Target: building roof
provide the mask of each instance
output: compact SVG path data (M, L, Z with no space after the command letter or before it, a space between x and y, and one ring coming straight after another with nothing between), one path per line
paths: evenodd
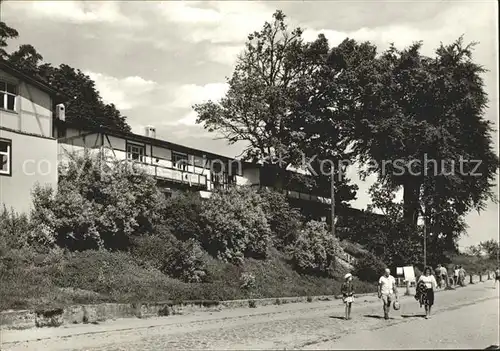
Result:
M10 74L28 83L49 94L59 102L63 102L69 99L65 94L57 90L50 86L45 82L38 78L32 75L22 72L16 67L3 59L0 58L0 69L5 71Z
M116 130L105 126L93 126L83 125L79 123L57 120L55 120L56 126L64 126L69 128L73 128L90 132L100 133L104 133L111 136L125 138L131 141L142 142L157 146L171 149L193 155L206 155L207 158L228 160L235 159L230 157L216 154L182 145L163 140L129 132Z

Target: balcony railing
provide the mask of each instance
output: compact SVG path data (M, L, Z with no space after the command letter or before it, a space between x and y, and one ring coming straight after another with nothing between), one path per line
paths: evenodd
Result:
M205 175L197 174L175 168L171 168L163 166L153 165L142 163L137 163L138 166L143 169L149 174L157 178L185 184L207 187L207 179Z
M309 194L290 190L282 189L281 191L285 193L289 198L301 199L303 200L319 202L325 204L331 204L331 200L332 199L319 196ZM273 190L278 190L274 187L268 186L258 186L257 184L258 187Z

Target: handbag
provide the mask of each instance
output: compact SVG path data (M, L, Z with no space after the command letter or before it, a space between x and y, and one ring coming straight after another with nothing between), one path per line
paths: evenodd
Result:
M345 298L344 301L344 302L348 303L352 303L354 300L353 296L349 296Z

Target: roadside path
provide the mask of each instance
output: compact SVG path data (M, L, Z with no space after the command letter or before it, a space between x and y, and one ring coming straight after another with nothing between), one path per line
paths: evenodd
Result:
M440 322L450 324L450 329L456 318L462 318L461 327L476 331L479 326L477 318L468 320L468 309L477 304L481 310L490 311L483 324L488 325L494 316L498 321L498 308L491 310L492 302L498 307L498 289L492 289L493 285L492 280L451 291L441 291L436 294L435 320L422 320L418 315L424 313L412 296L401 298L401 311L392 311L392 319L387 321L382 319L382 309L377 297L367 297L359 298L353 308L353 320L345 321L341 318L343 314L343 306L341 300L262 307L254 309L239 309L183 316L172 316L142 320L128 319L106 322L99 325L76 325L63 328L44 328L20 331L2 331L2 350L83 350L106 351L116 350L221 349L273 349L342 348L342 340L356 344L355 348L362 348L365 343L356 334L394 327L405 324L409 331L414 323L417 329ZM490 340L492 331L490 327L488 333ZM409 347L419 348L420 344Z
M439 312L428 320L422 319L414 320L410 323L402 323L382 329L364 331L347 336L338 340L319 343L304 348L321 350L332 349L370 349L374 350L389 349L441 349L445 348L460 349L464 348L475 349L485 349L493 345L499 346L499 306L498 299L489 299L459 309Z

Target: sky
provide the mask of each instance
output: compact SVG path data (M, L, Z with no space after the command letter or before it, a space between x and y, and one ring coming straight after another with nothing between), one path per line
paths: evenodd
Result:
M232 74L237 55L242 51L248 34L261 28L265 21L270 21L274 12L279 8L286 14L290 28L301 27L307 40L314 40L319 33L324 33L333 47L347 37L376 44L380 51L386 49L392 41L399 49L418 41L423 40L423 54L432 55L440 43L451 43L463 34L466 42L478 41L473 58L489 70L484 76L490 103L485 117L498 125L498 5L496 1L333 1L238 1L201 2L197 1L132 1L128 2L112 1L87 2L61 1L49 2L8 0L1 3L0 19L19 31L20 38L10 43L11 50L24 43L32 44L43 56L45 61L57 65L64 63L80 69L92 78L105 101L112 102L128 117L127 121L137 133L147 124L157 127L157 137L185 145L232 157L239 155L242 145L229 145L195 123L196 116L191 107L195 103L220 99L227 90L226 78ZM463 247L493 238L498 240L498 205L491 202L485 211L467 215L468 234L458 244ZM350 204L354 207L365 208L370 201L367 191L375 178L371 177L361 182L354 167L347 174L359 187L357 199ZM493 137L498 154L498 132ZM498 195L498 178L494 192Z

